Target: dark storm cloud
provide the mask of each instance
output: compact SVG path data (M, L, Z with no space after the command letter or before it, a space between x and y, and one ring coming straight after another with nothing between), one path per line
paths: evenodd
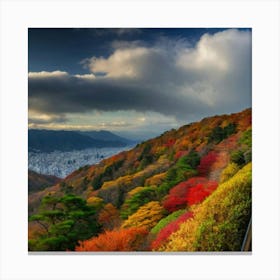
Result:
M129 48L122 44L108 57L90 57L85 62L92 75L71 75L65 72L42 72L29 74L29 109L46 114L81 113L93 110L107 111L126 110L135 110L141 112L152 111L182 119L191 118L193 119L215 113L223 113L236 111L251 106L251 33L234 30L228 30L212 35L204 35L194 48L183 47L180 42L179 47L170 48L158 45L154 47L142 47L135 45Z
M72 76L62 76L64 77L34 78L29 78L29 108L33 110L49 114L71 113L86 112L94 109L104 111L129 110L135 110L140 112L147 111L153 111L169 115L184 115L186 111L191 112L200 108L192 98L185 100L175 94L169 93L164 90L153 88L141 83L133 82L129 79L101 79L103 78L89 80Z
M107 36L111 36L113 35L119 37L130 37L136 35L138 35L142 33L142 30L138 28L96 28L87 30L94 36L102 36L100 37Z

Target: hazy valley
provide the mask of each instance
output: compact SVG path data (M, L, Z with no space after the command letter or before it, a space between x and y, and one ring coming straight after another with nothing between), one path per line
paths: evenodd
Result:
M102 160L109 157L122 151L127 150L134 146L129 146L117 147L93 148L89 148L80 150L64 151L40 152L40 151L28 153L28 169L36 172L41 174L52 175L56 176L60 178L64 178L72 172L81 167L88 165L96 164Z

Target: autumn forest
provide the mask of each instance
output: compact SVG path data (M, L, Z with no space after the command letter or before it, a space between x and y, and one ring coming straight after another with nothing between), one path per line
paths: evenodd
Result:
M252 141L251 108L241 112L204 118L200 121L188 124L165 132L159 136L138 144L131 150L122 152L93 165L83 166L58 182L54 182L51 186L29 194L29 236L28 245L29 251L75 251L79 252L130 251L174 252L241 251L251 215L252 165Z

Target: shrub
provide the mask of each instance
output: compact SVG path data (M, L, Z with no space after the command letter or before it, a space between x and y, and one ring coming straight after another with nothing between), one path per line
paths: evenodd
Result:
M249 148L253 147L252 146L252 129L250 128L244 132L243 133L241 137L240 138L239 143L245 145Z
M128 217L128 219L122 224L122 228L137 227L141 227L145 226L148 230L155 226L160 219L164 216L165 212L163 207L156 201L152 201L140 207L137 211L137 212Z
M189 154L184 156L179 159L176 165L180 168L180 167L184 168L185 166L189 166L194 169L197 167L200 161L200 157L199 157L198 153L193 150L192 150L188 153Z
M195 186L198 184L205 184L209 181L206 178L202 177L193 177L195 178L190 178L189 180L182 182L175 186L170 190L168 195L164 201L163 204L164 208L170 212L172 212L182 208L185 208L187 204L187 196L189 189L190 188Z
M103 199L95 196L92 196L87 199L87 204L90 206L92 206L96 208L97 209L98 209L102 207L104 203Z
M167 171L165 180L164 181L157 189L158 198L160 199L166 195L170 189L170 188L187 179L196 175L197 171L191 167L188 161L191 161L184 156L177 161L176 164Z
M122 219L127 219L128 217L129 216L134 213L139 209L139 207L153 200L155 200L157 195L154 187L145 187L136 193L130 198L126 199L121 209L121 215Z
M212 142L212 141L216 143L218 143L224 139L224 131L222 127L218 126L219 127L215 127L212 131L208 139L208 142Z
M163 228L161 229L156 238L152 243L151 245L151 249L154 250L158 249L168 238L172 233L178 230L180 225L187 220L194 217L192 212L186 212L186 213L181 215L175 220L171 222Z
M166 242L156 249L160 251L240 251L242 243L251 215L251 196L252 164L249 163L236 173L233 177L222 184L203 202L194 210L194 218L187 221L181 224L179 229L171 234Z
M145 181L145 185L148 186L158 186L163 183L164 179L166 175L165 171L164 173L160 173L146 179Z
M240 166L243 166L246 162L243 151L239 150L237 151L235 151L231 153L231 162L235 163Z
M227 166L222 172L220 179L220 183L222 183L226 181L232 177L232 176L236 174L236 173L239 169L239 166L235 163L229 163Z
M217 182L213 181L210 181L204 184L202 183L197 184L197 185L192 187L188 189L186 199L187 205L191 206L192 205L197 204L201 202L208 196L216 189L218 185Z
M107 229L111 230L115 227L119 225L120 222L119 213L118 209L110 203L109 203L104 206L104 207L99 213L98 218L98 222L102 225L103 229Z
M211 167L216 160L217 158L217 154L214 152L212 151L210 152L202 158L201 157L200 163L198 167L198 171L200 175L204 176L208 175L211 169Z
M225 139L236 132L236 125L237 124L231 123L224 127L218 126L213 129L211 134L210 135L208 139L208 142L213 142L218 143Z
M154 234L158 234L159 231L171 222L175 220L184 213L187 211L184 209L180 209L182 210L178 210L170 214L166 217L162 219L152 228L151 233Z
M75 251L132 251L136 251L141 250L146 236L148 232L146 228L140 228L132 227L132 228L116 230L112 231L106 231L98 236L99 237L94 237L88 240L79 242L79 246L76 246Z
M127 193L126 197L129 198L130 198L136 194L137 193L143 190L145 188L143 186L139 186L137 187L136 187Z
M202 222L199 226L197 232L197 239L195 243L195 250L202 251L237 251L241 250L241 247L247 227L249 221L251 216L251 164L249 164L240 171L230 180L223 185L224 190L223 189L215 196L213 196L213 206L217 208L220 207L219 212L214 212L204 209L200 218ZM221 203L219 197L227 187L229 193Z

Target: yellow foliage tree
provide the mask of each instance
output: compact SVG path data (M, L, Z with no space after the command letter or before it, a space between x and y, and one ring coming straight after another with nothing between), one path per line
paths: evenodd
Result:
M195 217L181 224L179 230L170 235L168 239L158 250L161 251L239 251L245 234L247 225L251 215L251 195L252 165L250 162L233 176L233 177L222 184L202 203L193 211Z
M135 188L128 192L126 198L130 198L136 194L137 193L143 190L145 188L141 186L139 186Z
M232 177L232 176L236 174L239 169L238 165L235 163L229 163L227 166L222 172L220 179L220 183L222 183L226 181Z
M139 227L145 227L148 229L150 229L155 226L160 219L164 216L165 210L160 204L160 203L156 201L152 201L140 207L134 214L133 214L123 223L122 228Z
M89 197L87 200L87 204L90 206L93 206L97 208L101 208L102 207L104 202L102 198L95 196L91 196L93 197Z
M145 185L148 186L158 186L162 183L165 178L166 174L166 172L162 172L164 173L160 173L153 176L147 179L146 178Z

